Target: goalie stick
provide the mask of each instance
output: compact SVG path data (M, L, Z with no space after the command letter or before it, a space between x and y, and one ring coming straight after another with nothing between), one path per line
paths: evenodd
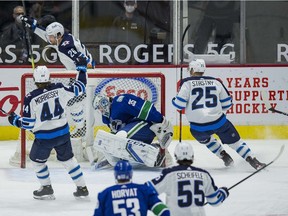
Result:
M272 107L271 102L270 104L269 97L267 91L263 91L265 90L261 91L262 101L264 102L266 109L272 112L278 113L284 115L288 116L288 113L280 111Z
M285 145L283 144L280 149L277 155L272 161L268 163L264 166L257 170L241 180L236 183L230 187L229 186L228 191L232 189L241 183L245 181L254 175L258 173L272 164L281 156L285 148ZM208 203L207 201L204 205L208 204Z

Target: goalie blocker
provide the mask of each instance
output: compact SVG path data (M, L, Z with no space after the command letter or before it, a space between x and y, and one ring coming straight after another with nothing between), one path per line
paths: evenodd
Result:
M93 147L98 151L103 153L110 164L113 165L120 159L123 159L141 164L144 164L149 167L161 166L165 159L165 154L161 154L158 147L153 145L144 143L140 141L125 138L125 137L114 135L110 133L106 132L102 130L98 130L94 143Z

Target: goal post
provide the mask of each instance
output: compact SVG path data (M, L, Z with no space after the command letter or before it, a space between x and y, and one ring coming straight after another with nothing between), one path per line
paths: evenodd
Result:
M97 129L110 130L107 126L103 124L101 114L93 109L92 105L92 101L95 94L103 94L109 97L113 97L124 93L133 94L149 101L153 102L158 111L165 115L165 76L159 72L132 72L122 71L112 72L93 70L93 72L88 70L88 78L86 90L86 97L83 101L85 109L85 113L86 129L81 140L83 147L92 146ZM34 136L31 132L22 129L19 137L21 145L20 156L20 168L26 168L26 157L30 150L28 143L32 143ZM26 94L36 88L33 79L33 73L27 73L22 75L21 82L21 107L23 107L24 98ZM66 85L74 81L77 73L78 72L73 71L51 72L51 82L60 82ZM70 127L70 132L75 129L75 127L69 118L69 107L67 111L67 116ZM74 98L67 103L75 103Z

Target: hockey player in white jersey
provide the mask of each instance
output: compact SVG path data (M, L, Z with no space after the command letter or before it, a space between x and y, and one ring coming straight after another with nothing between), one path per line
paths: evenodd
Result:
M205 145L213 153L223 160L226 166L230 166L233 165L233 160L223 147L213 136L213 134L217 134L223 144L226 144L233 149L254 168L258 169L265 165L265 164L258 161L246 143L242 141L239 134L234 126L226 117L226 112L232 105L232 99L228 91L221 81L213 77L203 75L206 69L205 61L202 59L197 59L190 62L188 69L191 76L182 80L180 89L176 97L173 98L172 103L178 110L185 110L185 114L190 124L190 132L197 141Z
M204 206L206 202L213 206L217 206L223 203L223 202L229 195L229 190L225 187L218 188L215 184L214 180L207 170L192 166L194 158L194 152L191 144L184 142L176 145L174 154L178 165L163 169L160 176L155 178L148 182L148 184L153 185L159 194L164 193L166 194L166 203L170 210L171 215L180 216L192 215L195 216L206 216Z
M69 126L67 121L65 107L67 106L67 102L73 97L85 93L85 88L87 81L86 67L87 63L85 58L80 57L76 59L77 70L79 71L75 83L69 86L65 86L61 83L50 83L50 73L46 66L38 66L34 71L33 76L35 84L37 88L26 95L24 99L23 111L23 115L19 116L14 113L11 113L8 118L9 122L13 125L20 128L31 131L36 136L32 146L29 156L32 162L33 167L37 177L41 185L40 189L33 192L34 199L55 199L53 189L51 185L49 170L46 162L48 159L52 150L55 149L57 156L57 158L64 166L77 187L77 191L73 193L76 199L88 196L88 192L80 166L74 157L72 149L69 130Z
M83 44L71 34L64 31L63 25L58 22L53 22L46 27L46 29L42 29L42 27L38 26L37 21L31 17L23 16L19 19L21 19L27 28L28 27L36 34L45 41L50 44L51 47L55 49L61 62L67 70L76 70L75 61L77 57L81 56L86 59L88 68L94 68L95 63L92 56ZM69 102L70 112L71 116L70 117L77 129L71 136L74 137L84 136L86 131L85 124L85 115L84 100L84 96L82 96Z

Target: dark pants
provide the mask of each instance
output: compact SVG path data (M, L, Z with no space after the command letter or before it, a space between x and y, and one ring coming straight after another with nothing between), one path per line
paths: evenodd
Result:
M218 135L218 136L223 144L231 144L236 142L240 140L240 136L233 124L228 120L227 119L226 123L219 128L214 130L204 131L197 131L190 128L190 131L194 138L199 142L203 144L205 144L209 142L210 138L210 136L214 134Z
M70 133L69 133L62 136L54 138L55 139L35 139L32 146L29 157L32 161L42 163L46 162L48 159L53 148L55 150L57 154L57 159L60 161L66 161L70 159L74 156L72 149L70 137Z

